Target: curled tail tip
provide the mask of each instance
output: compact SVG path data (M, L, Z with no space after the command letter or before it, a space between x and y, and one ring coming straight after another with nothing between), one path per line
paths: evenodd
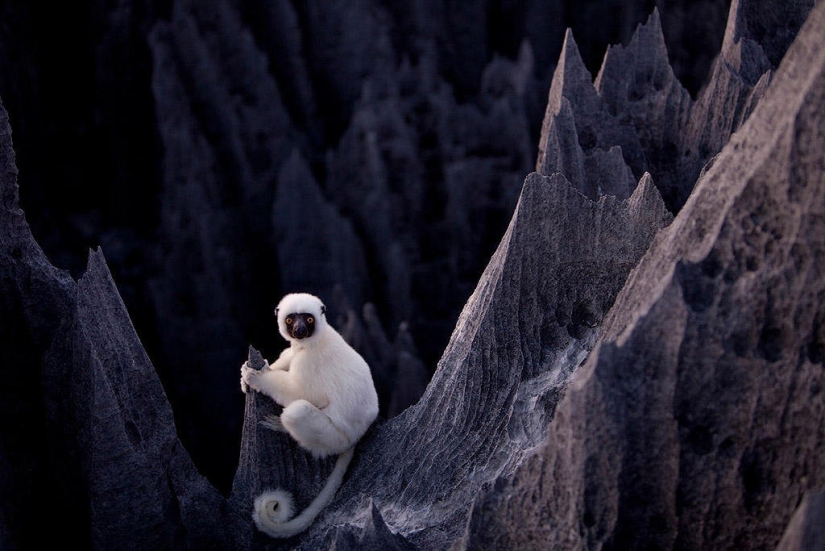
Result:
M307 508L294 518L294 504L292 494L282 489L265 491L255 499L253 518L256 525L259 530L274 538L287 538L298 534L308 528L315 518L330 502L343 482L343 478L347 468L353 456L353 450L349 449L340 455L332 472L323 489Z
M259 528L263 525L282 524L290 520L294 514L294 503L292 494L282 489L265 491L255 499L254 506L254 519Z

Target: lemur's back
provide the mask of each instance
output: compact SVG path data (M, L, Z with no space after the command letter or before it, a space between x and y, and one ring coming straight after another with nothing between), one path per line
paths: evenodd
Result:
M378 414L378 401L369 367L366 362L331 326L324 329L324 338L307 347L303 347L296 351L291 365L302 378L308 381L304 388L312 389L314 395L304 397L319 407L343 430L355 441L361 437Z

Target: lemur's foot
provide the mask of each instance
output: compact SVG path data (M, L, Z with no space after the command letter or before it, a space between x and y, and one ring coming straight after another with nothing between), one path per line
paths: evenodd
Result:
M274 431L279 432L287 432L287 430L284 426L281 420L280 416L272 414L265 416L260 422L259 420L259 424Z

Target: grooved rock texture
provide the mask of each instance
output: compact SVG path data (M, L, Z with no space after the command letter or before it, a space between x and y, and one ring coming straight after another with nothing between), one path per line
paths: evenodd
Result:
M560 173L548 178L534 173L527 178L511 224L462 315L433 380L419 403L377 429L360 447L347 489L300 544L305 549L326 548L357 528L332 530L353 517L367 516L375 505L392 532L402 528L408 541L423 549L447 548L459 540L465 528L470 505L481 488L503 472L510 472L543 438L546 425L571 372L589 353L602 320L630 270L658 230L671 220L651 180L644 177L631 197L621 202L610 196L593 203L574 189ZM580 245L574 250L561 245L573 240ZM379 469L381 477L365 476Z
M679 216L659 236L632 274L606 319L599 341L557 408L542 450L510 476L499 479L486 497L475 504L468 548L484 549L529 546L539 541L552 548L713 548L768 549L775 547L797 504L807 490L825 486L825 374L822 351L825 284L821 276L825 267L825 163L820 145L825 138L825 5L818 5L786 55L768 91L756 110L701 178Z
M168 19L152 25L153 83L165 160L160 212L161 265L147 294L180 332L164 336L180 374L169 396L199 395L187 437L205 452L231 456L238 466L230 490L222 493L202 475L176 427L169 401L129 317L101 250L92 251L78 280L52 266L33 238L18 202L17 172L8 116L0 109L0 528L3 550L75 545L87 548L265 549L730 548L801 548L816 540L825 476L824 266L825 252L825 3L817 3L792 46L784 52L812 3L733 2L725 46L706 91L693 103L666 67L657 13L626 47L610 50L594 86L583 68L570 33L553 80L544 127L543 173L521 176L533 157L529 146L531 66L544 54L523 43L515 59L468 59L469 67L454 74L455 90L435 77L433 47L470 51L473 38L413 40L425 26L423 4L411 3L415 17L397 35L383 31L383 18L404 10L399 2L374 11L366 0L355 4L369 16L326 19L316 3L175 3ZM314 461L288 438L259 424L278 408L264 396L240 394L238 369L245 357L258 366L262 355L245 341L244 312L262 284L296 277L281 265L301 244L299 234L344 282L307 278L320 288L331 286L327 300L334 325L370 360L386 413L361 440L341 491L305 534L281 542L265 538L251 524L252 499L264 488L281 486L293 492L300 509L326 481L332 461ZM511 221L464 308L429 386L416 334L417 295L433 303L467 285L495 211ZM658 188L686 153L667 142L701 127L721 150L703 169L675 220ZM351 56L348 77L329 73L323 82L340 97L346 124L328 113L317 80L337 55ZM246 271L231 269L254 243L267 245L276 231L283 246ZM216 449L215 422L243 426L239 447ZM258 49L284 47L288 72L271 71ZM455 99L475 74L486 92L471 103ZM421 48L416 57L396 63L393 47L407 40ZM329 39L305 44L296 38L308 20ZM298 195L307 199L316 228L290 206ZM312 144L339 132L339 143L321 156ZM422 246L447 231L460 237L439 249ZM461 17L484 21L484 9L466 5ZM437 278L409 272L421 265L443 268ZM267 104L270 118L255 120L258 104ZM352 87L351 77L366 72L363 87Z

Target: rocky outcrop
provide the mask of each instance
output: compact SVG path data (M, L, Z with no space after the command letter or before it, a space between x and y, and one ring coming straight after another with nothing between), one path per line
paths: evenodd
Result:
M822 353L823 271L823 166L819 147L825 115L825 50L820 39L825 28L825 6L817 7L785 58L760 105L697 183L694 192L672 225L661 233L632 274L605 321L599 341L558 406L542 450L477 502L471 523L470 548L508 548L540 541L558 548L773 548L805 491L825 485L825 450Z
M100 251L90 254L88 272L76 283L65 273L53 268L33 239L18 204L16 176L10 130L5 112L0 109L0 190L3 202L0 220L0 252L2 296L2 391L3 424L0 436L3 470L0 542L9 549L56 545L67 540L91 549L125 545L135 547L175 547L188 541L179 515L186 510L184 496L197 496L197 507L207 507L223 498L200 476L178 440L171 410L158 378L138 338ZM57 503L66 508L44 528L43 521ZM186 488L175 488L174 481L186 479Z
M69 275L53 268L33 238L18 202L17 172L8 116L0 105L0 289L1 365L0 372L0 473L0 490L4 497L0 506L0 543L5 548L19 548L26 543L47 545L57 541L57 537L88 541L88 507L84 503L84 486L75 447L68 451L63 427L54 416L70 410L72 397L63 395L61 381L71 367L70 354L76 285ZM67 514L56 519L51 531L44 531L38 521L49 496L60 496L67 508ZM63 461L52 462L54 455L59 455ZM45 400L49 405L48 409L42 408Z

